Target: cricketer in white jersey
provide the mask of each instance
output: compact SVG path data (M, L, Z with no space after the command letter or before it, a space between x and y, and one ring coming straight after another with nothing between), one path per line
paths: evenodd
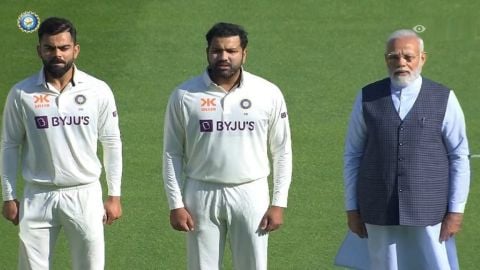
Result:
M49 18L43 22L39 34L39 54L44 62L44 67L36 74L16 84L9 93L3 112L1 150L1 173L4 216L15 224L20 224L19 269L51 269L53 250L59 231L63 228L69 242L72 256L72 269L104 269L104 246L103 223L111 223L122 214L119 201L122 169L122 150L116 105L112 91L106 83L77 69L73 63L78 51L71 23L62 18ZM109 198L104 206L99 178L102 166L97 156L97 140L102 143ZM17 200L17 172L19 159L25 184L23 198Z
M182 84L174 91L169 100L165 118L164 137L164 184L171 213L171 223L175 229L188 232L188 269L220 269L227 235L230 239L234 269L266 269L268 232L280 227L281 211L276 218L271 213L287 206L287 198L291 179L292 165L291 138L286 105L282 94L277 86L240 68L246 53L241 47L236 25L220 23L213 27L213 37L209 38L209 68L201 75ZM268 150L270 150L273 164L273 188L271 206L267 178L270 172ZM231 70L238 76L227 84L229 76L219 76L222 71L229 74ZM227 32L219 35L218 28Z

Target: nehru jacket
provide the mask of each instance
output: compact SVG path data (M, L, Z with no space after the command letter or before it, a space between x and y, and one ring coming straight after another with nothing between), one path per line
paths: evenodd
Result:
M364 154L360 164L357 188L358 205L363 221L370 224L381 225L398 225L421 226L433 225L441 222L447 210L448 204L449 176L449 164L446 147L442 138L442 123L444 119L450 90L444 86L427 79L423 78L419 95L412 108L402 120L392 103L390 88L390 79L386 78L368 85L362 89L362 103L363 115L367 129L367 137Z

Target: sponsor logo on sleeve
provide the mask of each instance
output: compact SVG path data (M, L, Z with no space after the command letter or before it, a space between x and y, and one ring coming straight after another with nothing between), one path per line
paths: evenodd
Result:
M286 118L287 116L287 112L282 112L280 116L282 117L280 118Z

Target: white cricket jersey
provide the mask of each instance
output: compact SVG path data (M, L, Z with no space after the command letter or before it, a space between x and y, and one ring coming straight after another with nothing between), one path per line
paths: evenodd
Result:
M242 70L241 82L238 87L228 92L211 81L207 72L182 84L171 94L166 113L164 131L164 182L170 208L175 209L183 206L181 190L182 186L182 179L187 179L228 184L241 184L267 177L270 172L268 153L268 147L271 153L273 165L273 194L272 205L286 207L288 192L291 180L292 160L290 131L286 105L282 94L278 87L264 79Z
M119 128L117 111L112 91L106 83L91 76L79 70L74 67L74 77L61 93L51 85L46 83L43 69L38 73L16 84L9 93L4 109L1 148L2 168L1 172L3 200L11 200L16 198L16 187L17 165L19 157L21 157L23 178L28 183L58 187L67 187L88 184L99 180L102 166L97 156L97 140L102 141L104 161L108 188L108 194L112 196L119 196L120 192L122 168L122 147Z

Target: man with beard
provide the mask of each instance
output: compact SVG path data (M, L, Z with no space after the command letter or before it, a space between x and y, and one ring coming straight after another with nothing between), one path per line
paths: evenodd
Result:
M344 170L347 216L349 229L367 242L371 269L458 269L454 236L460 230L470 182L469 151L464 116L458 101L453 91L420 75L426 56L422 39L412 30L398 30L389 37L386 43L385 59L390 77L365 86L356 98L349 125L344 156Z
M59 231L63 228L71 250L72 260L72 269L104 269L104 240L103 223L111 224L121 216L120 192L122 168L122 147L115 102L112 92L106 83L79 70L73 63L81 50L76 40L76 29L69 20L53 17L45 20L38 29L39 44L36 50L44 65L40 72L16 84L10 91L4 108L1 147L2 168L3 216L14 224L19 226L19 269L50 269L52 265L53 250ZM96 154L98 140L102 143L105 169L108 187L108 199L103 204L101 185L99 180L102 165ZM17 164L21 158L23 180L25 181L23 199L17 199L16 188Z
M171 95L165 116L163 169L165 189L170 209L170 223L175 230L187 232L188 269L220 269L227 235L229 239L235 269L267 269L267 247L268 233L279 228L283 222L283 210L287 205L288 190L291 182L292 159L289 123L284 98L277 86L242 69L247 53L247 34L241 26L228 23L217 23L206 33L208 68L203 74L180 85ZM268 149L270 149L273 163L273 197L270 205L267 176L270 172Z

